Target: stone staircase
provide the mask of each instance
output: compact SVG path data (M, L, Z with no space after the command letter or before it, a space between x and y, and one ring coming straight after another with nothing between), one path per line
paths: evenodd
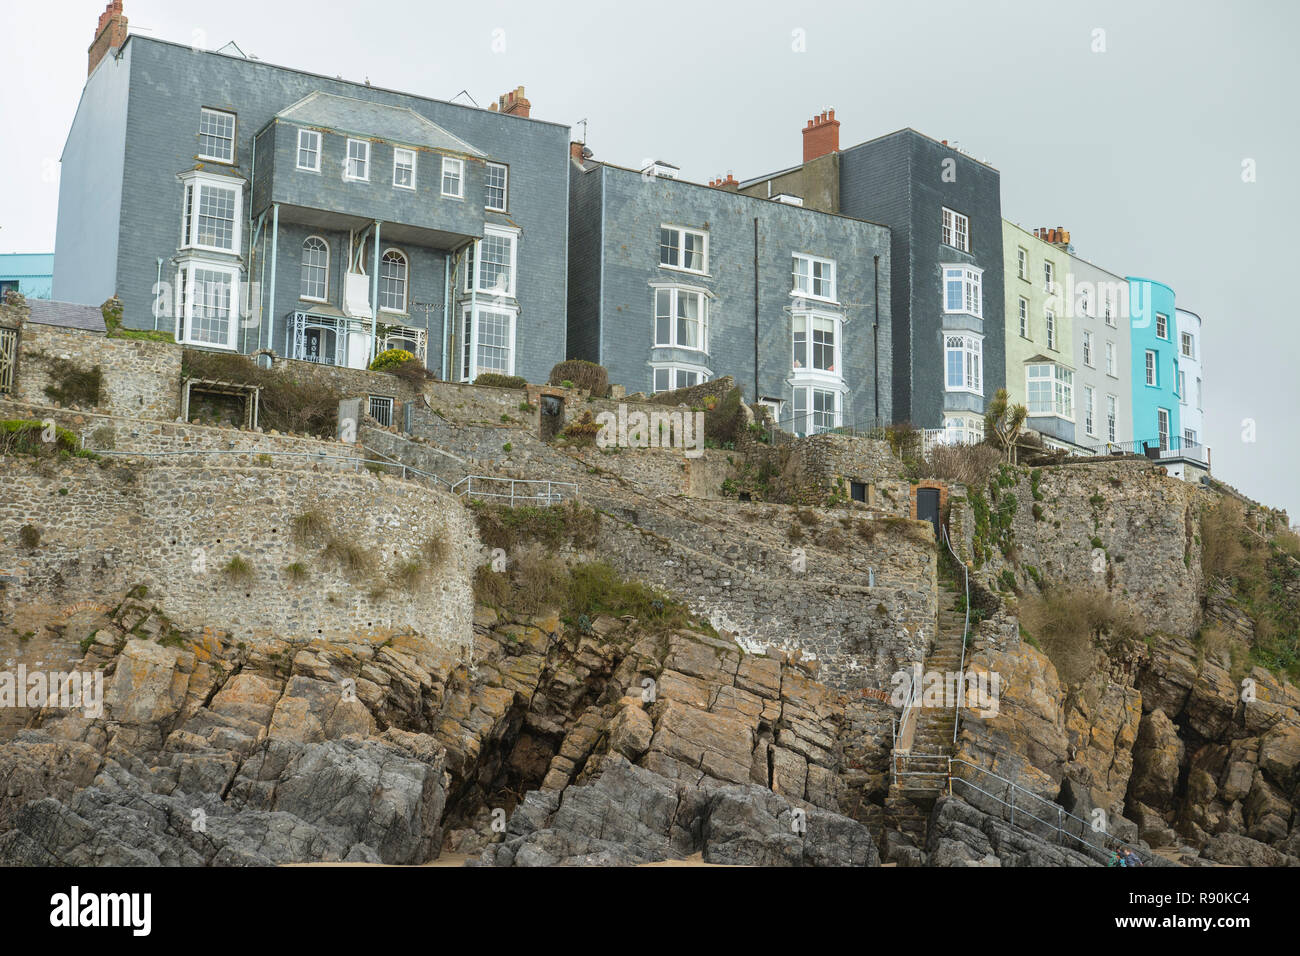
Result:
M907 752L895 751L892 760L899 777L892 782L884 803L886 820L890 826L909 836L919 845L923 842L930 809L937 797L947 790L948 758L954 754L954 711L952 697L946 692L940 706L922 706L918 709L911 747ZM962 667L965 613L961 606L962 592L953 582L941 580L936 633L924 665L924 674L958 675ZM930 682L924 682L921 691L922 695Z

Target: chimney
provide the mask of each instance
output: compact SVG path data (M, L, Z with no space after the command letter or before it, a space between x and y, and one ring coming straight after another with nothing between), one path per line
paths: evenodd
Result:
M1061 226L1055 227L1039 227L1034 229L1033 233L1036 238L1048 243L1069 250L1070 246L1070 233Z
M712 188L718 188L733 192L738 191L739 182L734 177L731 171L728 171L725 179L721 178L710 180L708 185Z
M806 163L822 156L839 150L839 122L835 118L834 110L830 109L810 119L803 131L803 162Z
M531 103L525 96L525 88L521 85L514 90L500 96L497 103L489 105L489 110L500 112L507 115L515 115L529 118Z
M123 13L123 0L111 0L99 18L94 39L88 50L88 76L92 73L104 56L120 48L126 41L128 34L128 19Z
M576 141L571 141L570 146L570 151L571 161L581 166L585 166L585 161L591 158L593 154L591 150L584 145L586 144Z

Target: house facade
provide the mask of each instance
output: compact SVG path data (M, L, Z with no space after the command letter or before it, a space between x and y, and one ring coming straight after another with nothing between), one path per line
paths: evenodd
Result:
M1176 452L1182 444L1180 419L1181 401L1178 391L1180 372L1177 350L1175 291L1166 284L1150 279L1130 276L1128 280L1132 351L1133 429L1134 441L1141 446Z
M734 180L705 185L677 180L665 163L639 171L588 160L576 143L571 186L569 341L571 356L597 362L630 391L661 392L732 374L748 398L766 404L781 427L798 435L891 418L890 230L877 224L735 192Z
M891 318L893 325L893 420L908 421L953 442L980 439L986 402L1004 384L1005 348L1002 230L999 171L943 143L908 128L840 151L838 122L830 111L813 118L803 130L804 158L802 165L740 183L738 189L751 196L797 196L806 206L881 223L891 230Z
M1071 253L1067 257L1076 364L1075 377L1076 425L1075 444L1086 450L1104 452L1108 447L1127 446L1132 442L1132 353L1127 280Z
M1201 345L1201 317L1196 313L1180 308L1175 308L1177 340L1180 433L1185 451L1194 452L1204 444L1203 405L1203 371Z
M123 300L126 325L170 329L187 345L361 367L384 348L407 347L446 379L471 380L486 371L543 379L564 355L567 258L567 127L532 119L521 87L484 110L310 74L223 52L210 52L128 33L119 0L100 19L85 89L63 153L53 292L64 300L97 304L115 294Z
M1077 362L1069 271L1068 236L1058 230L1037 229L1031 232L1003 219L1004 303L1006 354L1005 381L1010 400L1027 408L1026 425L1051 441L1075 445L1077 428L1082 418L1076 386Z

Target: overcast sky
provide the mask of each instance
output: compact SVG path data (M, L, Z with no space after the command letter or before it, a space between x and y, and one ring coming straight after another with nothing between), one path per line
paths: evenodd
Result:
M1064 2L1005 0L857 2L617 2L342 3L331 0L227 0L220 4L156 0L125 0L132 32L216 49L231 40L265 61L439 98L467 92L481 106L523 83L535 117L568 124L588 119L587 140L598 158L630 166L654 156L680 165L685 178L702 181L732 170L741 179L800 162L802 125L815 111L835 107L844 147L908 125L959 147L1001 170L1003 215L1023 226L1060 225L1070 230L1077 253L1115 272L1155 277L1174 287L1179 305L1203 317L1206 434L1217 476L1300 520L1300 349L1288 326L1294 310L1269 301L1269 283L1294 276L1300 204L1300 131L1295 102L1300 76L1294 45L1300 14L1295 0ZM52 251L57 203L57 161L84 82L86 55L103 0L52 0L42 3L4 3L0 95L7 148L0 152L0 252ZM1256 182L1242 182L1242 163L1255 163ZM1255 442L1242 440L1247 418L1255 424ZM1105 52L1093 52L1097 29L1104 30Z

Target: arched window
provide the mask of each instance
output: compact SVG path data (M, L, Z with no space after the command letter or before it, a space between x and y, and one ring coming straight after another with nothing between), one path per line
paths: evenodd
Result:
M408 273L408 263L404 254L394 248L384 252L381 262L379 289L379 305L382 310L403 313L407 311L406 305Z
M328 243L319 236L310 236L303 243L300 297L304 299L323 302L327 301L328 291L329 251Z

